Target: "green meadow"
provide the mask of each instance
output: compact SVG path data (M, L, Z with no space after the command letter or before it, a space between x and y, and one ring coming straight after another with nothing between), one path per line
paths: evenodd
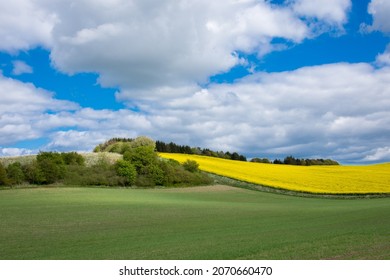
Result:
M219 185L202 187L154 189L57 187L0 190L0 259L140 259L329 259L390 259L390 198L362 199L338 199L308 198L266 193Z

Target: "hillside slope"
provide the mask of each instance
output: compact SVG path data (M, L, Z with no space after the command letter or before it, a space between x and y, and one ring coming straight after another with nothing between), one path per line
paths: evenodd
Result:
M294 191L323 194L390 194L390 163L364 166L299 166L268 164L245 162L240 162L210 157L202 156L178 154L160 153L160 157L174 159L183 162L189 159L197 161L201 170L223 176L247 182Z

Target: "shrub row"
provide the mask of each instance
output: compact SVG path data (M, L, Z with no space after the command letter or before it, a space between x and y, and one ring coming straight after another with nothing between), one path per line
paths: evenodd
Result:
M29 163L23 164L16 162L10 164L6 167L0 164L0 185L16 185L28 183L41 185L46 184L60 183L68 185L82 185L87 186L92 185L97 186L101 185L108 186L130 186L135 185L141 187L166 186L193 185L209 184L213 181L206 174L199 172L197 162L189 161L183 164L173 160L167 160L159 158L155 152L153 147L146 145L129 149L122 158L113 163L103 156L99 156L99 160L91 166L87 166L84 159L81 155L74 152L68 153L46 152L41 152L37 155L36 159Z

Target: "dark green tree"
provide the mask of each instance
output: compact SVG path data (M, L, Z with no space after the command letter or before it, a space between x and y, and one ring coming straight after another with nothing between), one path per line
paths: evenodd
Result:
M183 165L184 169L188 171L193 173L199 171L199 165L196 161L192 160L188 160L183 163Z
M11 184L22 184L25 180L25 176L23 171L22 166L20 162L16 162L11 164L6 168L8 178L9 178Z
M46 179L45 180L45 175L42 171L36 159L34 161L22 167L27 181L32 184L41 184L45 183Z
M43 174L44 178L44 183L47 184L51 184L55 183L64 177L65 173L65 165L63 164L58 164L53 161L49 159L43 159L39 161L38 160L38 164L40 169Z
M136 169L133 164L132 165L129 161L123 160L118 160L115 165L115 169L118 175L124 177L127 185L133 185L136 179L137 175Z
M79 165L81 166L85 164L85 160L84 157L76 152L68 152L66 153L61 153L61 154L64 164L69 165Z
M132 163L135 167L137 171L137 173L141 174L141 169L146 166L152 165L157 163L158 159L157 155L154 150L154 146L137 146L139 147L132 148L126 152L123 156L123 159L128 161Z
M40 152L37 156L37 160L38 166L43 175L44 179L42 183L49 184L55 183L56 182L63 178L64 178L65 172L66 171L65 164L63 157L60 153L54 152Z
M6 170L2 164L0 162L0 185L8 185L10 182L7 176L7 174Z
M292 156L291 155L286 157L285 158L283 162L285 164L291 165L295 165L297 164L297 160Z
M59 165L64 164L64 160L62 155L60 153L56 152L40 152L37 156L36 160L37 158L38 163L43 161L45 160L49 160L55 164Z
M262 163L271 163L269 159L267 158L259 158L255 157L257 158L253 158L252 157L251 162Z

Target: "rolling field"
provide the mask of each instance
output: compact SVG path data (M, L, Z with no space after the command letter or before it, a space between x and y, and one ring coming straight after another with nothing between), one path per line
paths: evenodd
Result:
M259 192L224 186L214 186L172 189L156 189L82 188L76 186L69 188L55 188L13 189L0 191L0 259L390 259L390 198L350 200L306 198Z
M286 165L266 164L235 161L203 156L180 154L159 153L160 157L174 159L183 162L188 159L198 161L201 170L223 176L247 182L294 191L323 194L390 194L390 163L364 166L300 166Z

